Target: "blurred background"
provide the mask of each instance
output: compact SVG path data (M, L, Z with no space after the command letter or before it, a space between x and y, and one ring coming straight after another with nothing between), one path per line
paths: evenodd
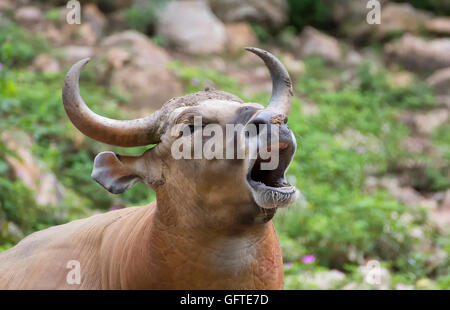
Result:
M283 250L285 269L285 289L450 289L450 121L450 0L381 1L381 24L369 24L366 18L370 11L365 0L209 0L165 1L113 0L81 1L81 24L67 24L67 1L0 0L0 251L7 249L31 232L101 212L134 205L143 205L155 199L154 193L140 183L122 195L111 195L90 178L94 156L101 151L110 150L126 154L141 154L146 148L120 149L101 144L83 136L68 120L61 101L62 82L69 66L83 57L94 57L81 77L81 91L85 100L94 111L106 116L125 119L149 114L172 97L201 90L208 86L233 93L245 100L268 104L272 81L259 58L242 50L244 46L258 46L270 51L284 63L294 81L295 97L288 124L296 136L299 147L288 173L290 181L296 183L304 196L295 206L279 212L274 219Z

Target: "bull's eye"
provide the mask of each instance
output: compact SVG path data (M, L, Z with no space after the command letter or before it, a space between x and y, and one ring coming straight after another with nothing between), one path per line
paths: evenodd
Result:
M195 126L192 124L190 124L189 126L188 124L189 130L191 134L194 133L195 129Z
M190 135L194 133L195 131L199 126L196 126L192 124L188 124L187 126L188 130L185 130L183 131L185 135ZM204 128L204 126L201 126L201 128Z

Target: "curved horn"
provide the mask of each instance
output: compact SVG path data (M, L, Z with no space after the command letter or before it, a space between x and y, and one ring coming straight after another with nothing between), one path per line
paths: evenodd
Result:
M64 83L62 91L62 96L64 107L69 118L78 130L87 136L98 141L112 145L126 147L141 146L160 142L158 115L158 111L147 117L133 120L116 120L107 118L99 115L90 110L84 102L80 94L79 87L79 77L82 69L90 59L86 58L75 63L67 74Z
M276 57L270 53L264 50L257 48L251 47L247 47L246 50L251 52L255 54L261 58L265 63L270 72L273 84L272 89L272 94L267 108L284 114L289 115L290 110L292 102L293 93L291 80L287 71L280 61Z

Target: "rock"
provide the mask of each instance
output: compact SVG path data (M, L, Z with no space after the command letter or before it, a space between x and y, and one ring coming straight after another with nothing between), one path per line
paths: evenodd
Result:
M39 54L34 60L32 65L32 69L36 72L53 73L59 72L61 69L60 65L58 61L47 54Z
M23 232L18 225L12 222L7 222L8 234L14 238L18 239L19 240L23 238L25 236Z
M319 289L326 290L335 288L345 280L345 274L342 272L334 269L329 271L319 271L312 273L307 272L299 277L299 282L312 286L316 287Z
M415 136L413 137L408 137L402 142L402 146L407 150L410 152L415 153L419 153L423 154L425 152L429 151L431 146L430 140L428 138Z
M116 33L103 39L100 44L100 47L108 50L112 48L118 48L127 50L140 65L151 64L157 62L161 62L165 63L170 60L170 56L162 48L155 44L146 36L138 31L130 30L122 32ZM155 57L155 60L151 59Z
M427 278L420 278L416 283L417 288L420 289L433 289L433 287L435 283L431 280Z
M97 71L107 73L103 78L109 81L109 85L122 90L130 94L132 98L128 107L139 114L147 114L155 109L159 108L164 102L173 97L179 95L182 91L182 87L175 74L166 68L167 64L171 59L165 50L155 44L146 36L136 31L130 30L131 31L120 32L105 38L101 41L99 54L106 56L106 67Z
M130 59L131 57L131 53L125 49L113 47L112 48L108 50L106 55L108 64L110 64L113 69L119 69L123 67Z
M416 9L407 3L388 3L382 7L381 16L381 24L374 27L377 37L382 38L388 37L389 35L408 32L417 34L424 28L427 21L432 17L430 13Z
M43 17L42 11L37 7L33 6L25 6L18 9L17 10L15 14L15 18L19 24L25 27L29 28L34 26L42 21Z
M84 58L91 57L94 55L94 51L92 47L86 46L74 46L70 45L72 46L68 46L61 49L63 57L64 62L71 65L80 60Z
M399 71L397 72L390 72L388 76L388 83L394 88L403 88L411 86L414 80L414 79L411 73L406 71Z
M83 23L80 25L68 25L69 30L66 31L70 34L66 35L66 42L70 41L76 44L92 46L95 45L98 40L101 36L96 32L93 26L89 23Z
M417 130L419 134L427 135L431 134L434 129L447 122L449 118L450 113L448 109L435 109L425 114L419 113L415 116L414 120Z
M62 23L63 42L65 45L69 44L93 46L100 40L102 36L107 22L105 17L95 4L87 4L82 6L83 9L82 14L82 20L80 25L75 24L71 25L66 23ZM65 8L61 10L65 13Z
M285 53L284 55L283 53L282 61L289 73L293 76L297 76L304 73L305 71L305 66L304 62L299 59L296 59L293 55L289 53Z
M414 72L424 73L447 67L450 67L450 53L448 52L450 49L450 39L438 39L427 41L419 37L407 34L400 39L400 40L386 45L384 50L386 58L390 62L397 63L403 66L407 69Z
M299 47L297 51L299 57L316 56L320 56L326 61L333 64L338 64L341 60L343 56L338 41L334 38L323 33L313 28L308 26L302 32L300 36L300 40Z
M431 19L427 21L426 26L427 31L437 34L442 35L450 35L450 18L446 17L437 17Z
M440 207L442 208L449 209L450 209L450 190L447 190L445 193L445 194L444 198Z
M43 31L43 35L47 41L48 40L54 46L63 46L65 42L66 38L60 26L49 24Z
M359 290L360 288L357 282L350 282L348 283L341 288L343 290Z
M375 260L371 261L368 261L366 265L360 266L358 268L359 273L362 275L365 284L372 285L376 289L385 290L390 289L391 283L391 278L389 270L385 268L380 266L379 262Z
M437 106L440 107L448 109L450 109L450 96L435 96L435 101Z
M346 54L345 59L345 64L350 67L358 67L361 63L362 59L361 55L357 52L353 50L349 50Z
M409 4L402 4L389 2L389 0L379 0L381 11L381 23L372 25L367 23L366 19L371 8L367 8L368 1L353 0L341 1L325 0L332 10L332 15L335 22L339 25L340 31L353 41L360 43L368 43L369 38L380 40L388 39L393 36L397 36L406 32L418 34L425 28L425 24L432 17L428 12L416 9Z
M158 13L157 33L167 39L169 43L181 51L192 54L204 54L219 53L224 51L226 47L227 35L225 27L215 15L211 11L205 1L201 0L189 0L185 1L173 1Z
M127 28L127 18L124 12L125 11L118 11L108 14L108 29L110 33L113 33L126 30Z
M402 187L398 179L392 178L386 178L388 177L378 180L378 185L384 188L395 198L400 202L410 206L415 206L420 205L429 209L433 209L436 208L436 203L434 200L425 198L421 194L411 187Z
M286 0L210 0L209 3L214 13L225 23L246 22L258 23L267 29L274 30L278 29L286 23L288 18L287 15L289 7Z
M96 5L92 4L82 5L81 24L68 24L66 21L66 15L68 10L65 6L58 8L59 17L52 20L47 20L42 24L43 28L41 32L44 34L45 38L52 42L54 45L63 46L71 45L92 46L99 42L103 35L107 22L106 18Z
M366 7L367 3L366 1L354 0L348 0L345 2L341 1L329 0L325 0L326 3L331 9L333 20L338 23L351 22L360 24L361 20L365 20L368 10Z
M433 88L434 92L436 95L445 96L450 96L450 67L442 69L440 69L434 72L427 80L427 84L431 87Z
M83 5L83 18L85 22L87 22L98 25L98 27L102 28L106 26L107 22L107 21L104 15L98 8L95 4L90 3L88 4Z
M414 288L414 286L413 285L409 285L401 283L397 283L395 289L398 290L413 290Z
M96 41L100 39L103 35L103 31L107 23L107 21L105 17L95 4L87 4L83 6L83 12L82 14L83 18L83 22L89 24L96 38Z
M62 202L64 198L64 188L58 181L54 174L47 169L43 163L32 156L32 140L30 136L23 132L19 131L4 131L0 138L7 148L14 151L18 157L6 156L7 160L11 166L17 178L19 178L26 186L34 191L37 204L44 205L55 205Z
M15 8L14 7L11 1L12 0L0 0L0 11L7 10Z
M243 22L241 23L226 24L225 26L227 37L227 47L229 51L234 52L238 52L243 51L243 48L249 46L256 46L258 41L255 34L249 24Z
M450 190L447 190L444 194L443 200L442 201L439 207L433 210L431 210L430 215L431 220L443 231L449 230L450 224Z
M5 217L0 217L0 235L2 236L2 240L11 239L14 241L12 242L17 242L24 238L25 235L18 225L13 222L7 220L3 218Z

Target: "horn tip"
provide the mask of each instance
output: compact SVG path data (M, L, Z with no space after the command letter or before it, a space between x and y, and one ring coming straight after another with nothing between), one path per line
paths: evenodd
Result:
M88 58L81 59L78 63L82 64L83 65L87 64L91 59L90 57L86 57Z
M252 52L259 52L264 50L254 47L244 47L245 50Z
M256 47L245 47L244 49L253 53L264 59L264 58L271 57L275 57L267 51Z

